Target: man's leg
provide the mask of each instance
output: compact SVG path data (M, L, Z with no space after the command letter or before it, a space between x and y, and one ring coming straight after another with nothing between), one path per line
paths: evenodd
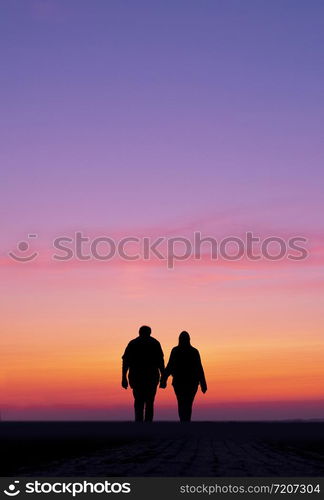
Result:
M138 388L133 388L134 401L135 419L136 422L143 422L144 405L145 401L145 395L144 397L143 391Z
M148 389L146 396L145 403L145 422L151 422L153 421L154 411L154 401L156 393L157 387L158 386L154 386L154 387Z

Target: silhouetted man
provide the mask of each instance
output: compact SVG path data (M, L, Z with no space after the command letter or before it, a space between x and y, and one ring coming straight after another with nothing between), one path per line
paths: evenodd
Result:
M153 419L154 407L154 399L159 381L164 371L164 361L163 352L160 343L151 336L151 328L147 326L141 326L138 337L129 342L122 357L123 361L122 370L122 388L127 389L128 383L133 390L135 415L135 421L142 423L145 409L145 421L150 423ZM127 371L128 373L128 381L127 378Z

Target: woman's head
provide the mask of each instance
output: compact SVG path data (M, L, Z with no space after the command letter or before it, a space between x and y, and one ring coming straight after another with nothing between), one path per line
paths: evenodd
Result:
M189 346L190 344L190 336L188 332L186 331L182 331L179 336L179 346Z

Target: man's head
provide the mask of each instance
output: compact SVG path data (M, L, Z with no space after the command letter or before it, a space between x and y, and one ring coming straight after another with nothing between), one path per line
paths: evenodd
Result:
M151 334L151 328L148 326L144 325L140 327L139 332L139 336L144 338L148 338Z

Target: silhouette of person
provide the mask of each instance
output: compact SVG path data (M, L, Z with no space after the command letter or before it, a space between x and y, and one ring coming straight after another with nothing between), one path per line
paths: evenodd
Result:
M164 358L162 349L160 344L155 338L151 337L151 328L148 326L141 326L139 330L139 336L129 342L122 357L122 387L127 390L128 382L133 391L134 400L135 422L143 422L143 416L146 423L153 421L154 407L154 401L160 378L164 371Z
M173 378L172 382L178 403L178 413L181 422L191 422L191 416L193 403L199 384L203 393L207 392L207 386L201 361L199 351L190 344L190 335L184 330L179 336L179 341L178 346L174 347L171 352L169 361L161 379L160 387L165 389L168 377L172 374Z

